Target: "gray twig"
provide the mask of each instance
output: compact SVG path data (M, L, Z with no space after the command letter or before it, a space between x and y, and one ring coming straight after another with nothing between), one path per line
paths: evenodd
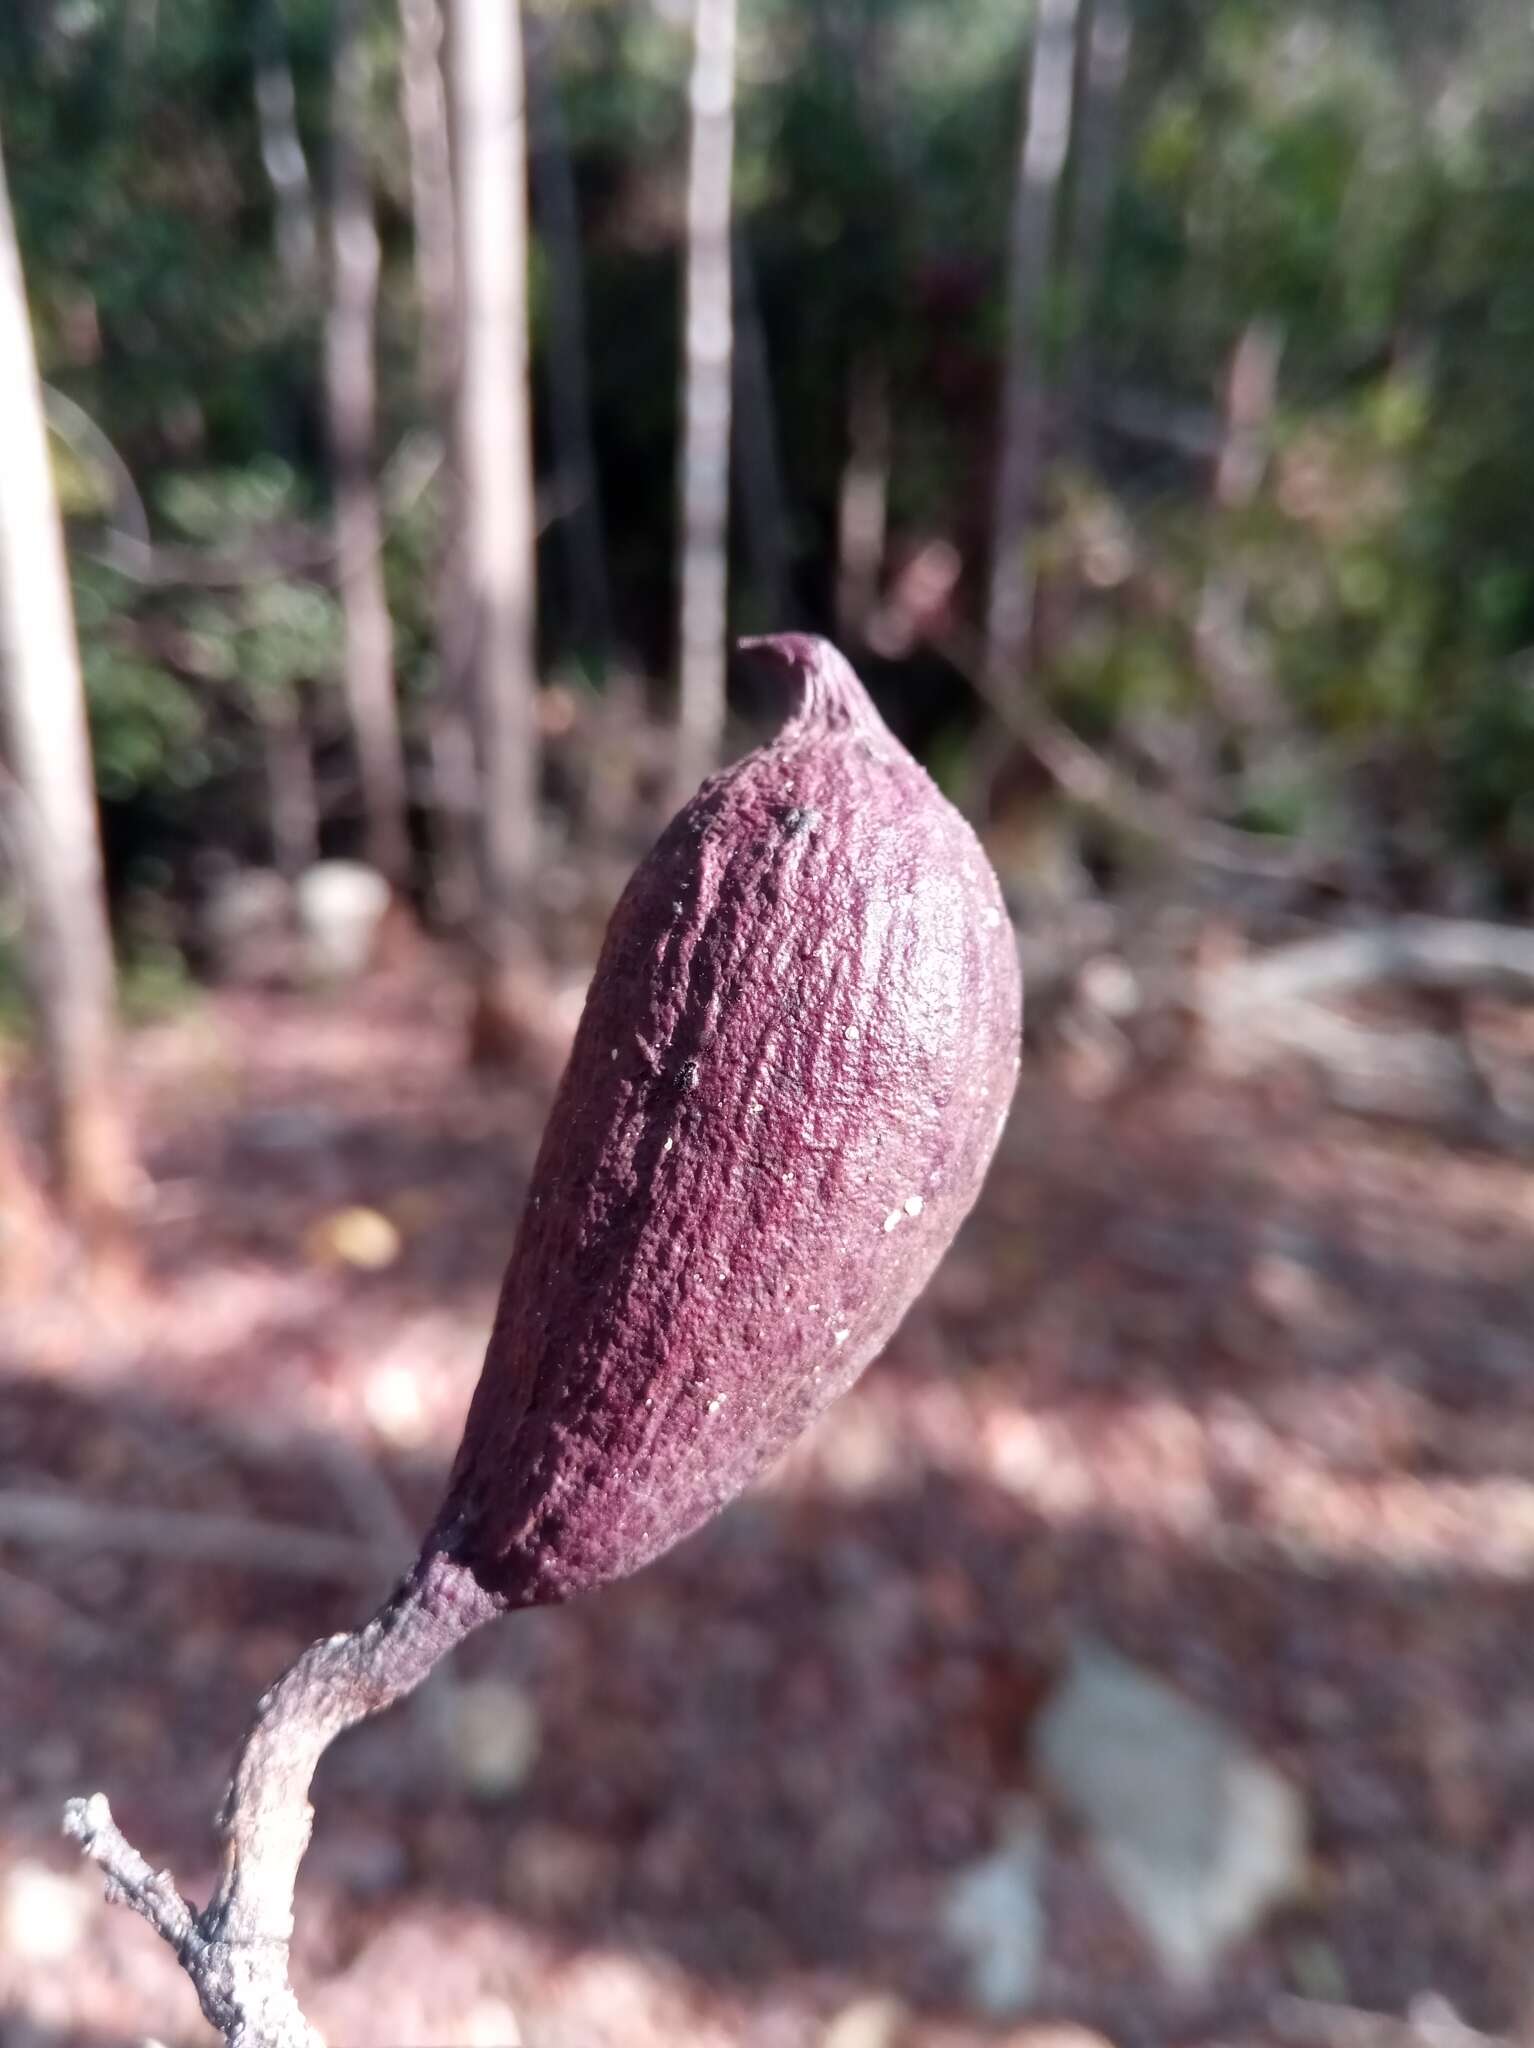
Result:
M356 1630L312 1644L259 1702L235 1764L218 1823L224 1844L223 1871L213 1897L200 1913L186 1901L167 1872L156 1872L120 1832L101 1793L67 1802L63 1830L106 1875L108 1897L137 1911L172 1948L197 1993L204 2014L231 2048L324 2048L322 2037L304 2016L287 1980L296 1877L313 1825L308 1792L319 1757L336 1735L412 1693L447 1650L499 1610L466 1569L441 1550L427 1550L372 1619Z

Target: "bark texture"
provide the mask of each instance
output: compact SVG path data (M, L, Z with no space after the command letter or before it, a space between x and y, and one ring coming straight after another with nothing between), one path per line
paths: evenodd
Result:
M116 1089L115 989L85 704L60 517L54 489L22 270L3 166L0 160L0 499L0 710L11 781L6 797L14 847L23 879L29 959L51 1092L55 1159L61 1192L74 1216L89 1228L111 1227L127 1206L132 1183L131 1152Z
M993 529L993 550L985 629L985 667L989 686L1021 690L1027 666L1033 613L1033 575L1028 559L1028 540L1036 506L1042 445L1045 385L1041 346L1041 312L1054 254L1058 193L1069 150L1072 120L1076 30L1079 0L1038 0L1024 117L1009 266L1008 351Z
M256 18L256 52L255 97L261 157L274 198L277 254L294 305L308 304L318 262L318 229L309 166L298 129L294 83L288 56L280 0L262 0Z
M548 340L546 378L557 493L563 509L558 524L566 565L572 617L579 645L601 665L611 657L612 619L599 477L593 438L579 204L555 70L552 28L530 24L528 63L534 202L547 273Z
M413 264L419 310L422 390L435 416L446 406L458 362L458 290L456 240L448 117L441 61L443 22L439 0L398 0L401 25L401 106L408 141L413 241Z
M401 103L409 150L414 272L419 320L420 391L425 411L447 447L455 437L454 409L461 350L458 245L447 99L443 76L444 23L441 0L398 0L401 25ZM480 793L470 696L470 624L466 614L461 544L462 489L453 465L446 466L439 480L441 511L435 609L438 676L426 714L431 790L432 880L439 919L462 931L472 927L481 904L475 842Z
M485 951L494 959L514 952L534 872L537 847L535 512L528 382L526 117L521 12L514 0L453 0L450 18L451 93L458 150L456 186L460 227L459 256L463 312L458 413L459 486L462 492L463 605L468 638L466 652L479 735Z
M839 491L836 603L839 630L845 639L864 640L879 597L885 557L892 434L887 373L881 354L868 348L851 365L848 410L848 448Z
M688 179L680 494L681 558L678 796L685 794L718 763L724 726L725 700L732 361L733 349L731 230L736 18L735 0L696 0L694 57L690 89L691 137Z
M1132 46L1133 22L1127 0L1091 0L1086 36L1086 53L1069 234L1069 267L1074 303L1071 360L1068 372L1071 415L1078 426L1084 417L1093 376L1092 309L1100 285L1103 257L1119 163L1123 100Z
M368 113L368 69L362 0L339 0L334 56L333 125L330 204L331 294L325 329L326 396L334 480L337 571L343 621L343 679L360 771L367 858L396 884L406 881L409 868L406 774L395 690L393 635L383 576L383 526L374 467L376 402L375 337L379 245L364 146Z
M735 323L733 441L739 481L738 491L753 608L779 631L797 624L798 609L793 592L790 526L779 447L777 416L767 332L757 295L754 264L745 235L737 230L733 242Z

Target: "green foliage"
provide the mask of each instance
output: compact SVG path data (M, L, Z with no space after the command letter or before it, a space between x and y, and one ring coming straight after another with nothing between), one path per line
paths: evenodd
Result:
M1038 561L1040 685L1093 743L1134 751L1149 730L1195 728L1208 755L1233 761L1227 815L1275 833L1310 829L1338 779L1375 750L1397 762L1423 818L1514 893L1533 878L1534 716L1527 679L1534 638L1534 176L1524 144L1534 93L1526 12L1511 1L1140 0L1127 91L1095 165L1079 122L1061 207L1064 248L1043 317L1053 393ZM58 444L100 781L126 867L146 847L178 867L205 841L262 847L263 718L278 697L302 706L322 756L335 731L339 622L326 561L289 543L323 536L329 488L318 397L320 290L297 299L279 263L254 101L255 68L280 18L317 199L324 201L331 0L284 0L279 13L189 0L102 0L70 9L21 0L0 11L0 116L46 378L96 421L188 574L136 582L107 569L118 482L84 441ZM985 561L1005 318L1005 265L1030 21L1010 0L938 9L925 0L766 0L742 18L735 199L767 340L796 596L809 623L827 624L851 378L871 361L888 377L894 425L890 494L892 558L941 538L964 560L959 607L973 622ZM595 431L616 603L623 639L654 670L670 661L687 9L669 0L565 0L536 12L557 82L581 208ZM380 1L370 20L375 115L369 149L385 256L380 301L381 458L395 482L436 428L420 387L395 10ZM435 680L444 471L421 484L391 492L385 564L411 745ZM1282 333L1279 397L1259 486L1245 503L1213 503L1209 459L1171 429L1190 416L1208 443L1237 339L1257 319ZM1245 650L1270 696L1266 738L1233 718L1196 631L1210 589L1235 589ZM945 702L930 719L935 762L959 788L973 707ZM1076 251L1072 208L1099 171L1110 201L1102 247ZM534 250L534 393L547 409L547 256ZM542 625L551 667L572 653L556 575L545 576ZM1151 428L1114 425L1121 399Z

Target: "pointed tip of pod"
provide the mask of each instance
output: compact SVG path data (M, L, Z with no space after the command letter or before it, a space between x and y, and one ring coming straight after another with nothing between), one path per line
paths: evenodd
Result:
M798 691L798 703L791 725L795 732L805 736L833 731L880 730L883 720L845 657L828 640L808 633L790 632L746 638L737 642L737 649L742 655L786 666Z

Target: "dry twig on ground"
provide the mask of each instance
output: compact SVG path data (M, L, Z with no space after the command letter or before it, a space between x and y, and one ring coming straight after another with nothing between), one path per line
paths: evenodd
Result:
M372 1619L358 1629L313 1643L259 1701L235 1764L218 1823L224 1846L223 1868L214 1896L200 1913L186 1901L167 1872L156 1872L120 1833L103 1794L69 1800L64 1811L63 1830L106 1875L108 1896L143 1915L173 1950L196 1990L204 2014L231 2048L325 2048L321 2037L305 2018L288 1982L294 1890L314 1819L307 1795L318 1760L335 1736L414 1692L444 1653L497 1610L467 1572L441 1552L427 1550Z
M1406 917L1387 923L1328 934L1221 966L1198 985L1194 1002L1217 1057L1239 1071L1248 1071L1278 1056L1299 1056L1319 1075L1331 1100L1349 1111L1451 1125L1480 1141L1518 1148L1534 1140L1534 1110L1501 1094L1479 1065L1465 1039L1429 1030L1369 1026L1327 1007L1331 1000L1386 983L1461 994L1475 989L1534 995L1534 934L1494 923Z
M191 1511L115 1507L65 1495L36 1492L0 1492L0 1539L18 1543L140 1555L195 1564L218 1565L327 1582L375 1584L381 1569L380 1545L347 1536L256 1519Z

